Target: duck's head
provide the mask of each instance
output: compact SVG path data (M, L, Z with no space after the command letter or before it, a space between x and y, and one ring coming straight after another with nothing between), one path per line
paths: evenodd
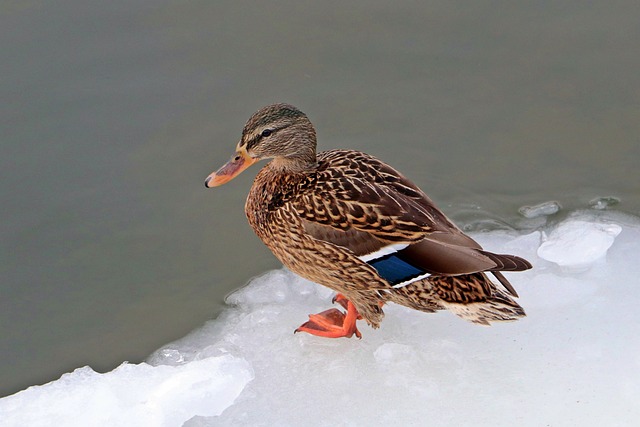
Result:
M244 127L241 138L236 148L236 152L228 162L215 172L209 175L205 181L205 186L210 188L221 185L229 181L253 164L262 159L273 159L270 165L275 168L290 172L301 172L313 167L316 163L316 138L315 129L305 114L292 105L284 104L273 104L259 110L251 116Z

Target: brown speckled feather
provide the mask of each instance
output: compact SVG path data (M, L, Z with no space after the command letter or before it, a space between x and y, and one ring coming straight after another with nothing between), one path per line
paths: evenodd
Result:
M295 205L297 213L308 222L352 233L357 239L349 240L339 233L332 233L314 225L307 225L307 231L316 238L347 247L358 256L365 254L369 248L381 247L390 243L406 243L412 245L404 251L406 255L427 271L436 274L456 275L495 270L522 270L531 266L520 258L507 255L490 254L482 250L479 244L461 232L433 203L418 187L388 165L369 155L357 151L333 150L318 154L318 166L315 182L299 199Z
M382 311L378 303L381 299L376 290L391 289L388 283L378 275L375 269L361 260L346 248L327 241L319 240L307 232L301 219L294 207L297 200L315 185L315 176L302 174L282 176L276 173L267 164L256 177L245 206L245 211L250 224L256 233L282 263L297 274L342 293L353 302L362 316L373 326L377 326L382 318Z

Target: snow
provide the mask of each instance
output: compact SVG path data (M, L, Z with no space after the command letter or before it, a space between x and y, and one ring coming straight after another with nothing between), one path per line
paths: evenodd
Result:
M507 275L518 291L528 317L515 322L483 327L468 323L447 312L426 314L393 305L385 306L386 317L378 331L360 323L363 339L324 339L293 331L309 314L330 308L332 291L304 280L283 269L267 272L227 298L230 306L222 315L180 340L162 347L141 365L126 364L107 374L98 374L85 366L54 382L26 390L0 400L0 426L90 425L283 426L420 425L529 426L552 425L636 425L640 416L640 309L639 283L640 219L596 207L570 215L563 220L547 217L547 226L524 233L506 230L475 233L474 237L490 251L520 255L533 262L533 270Z

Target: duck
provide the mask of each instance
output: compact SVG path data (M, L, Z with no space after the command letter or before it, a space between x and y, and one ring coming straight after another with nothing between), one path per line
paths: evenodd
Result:
M383 306L390 302L428 313L446 309L475 324L489 325L493 322L516 320L526 315L523 309L514 299L519 296L502 272L523 271L533 267L528 261L518 256L488 252L452 222L419 187L391 166L371 155L356 150L340 149L317 152L316 130L307 115L293 105L278 103L261 108L251 116L244 126L241 137L230 160L206 178L205 187L210 188L225 184L259 161L270 160L256 175L245 203L245 214L254 232L287 269L306 279L336 291L333 302L345 309L331 308L320 313L309 315L309 319L294 331L330 338L362 336L356 322L362 319L373 328L379 327L384 315Z

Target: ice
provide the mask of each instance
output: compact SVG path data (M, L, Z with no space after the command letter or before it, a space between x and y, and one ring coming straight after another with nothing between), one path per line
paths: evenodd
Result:
M542 216L547 216L555 214L561 210L561 205L556 201L548 201L532 206L524 206L519 209L520 214L527 218L534 218Z
M607 209L616 205L620 203L620 199L616 197L612 196L606 197L600 197L592 199L589 203L592 209L602 210Z
M0 400L0 425L16 426L31 425L176 425L197 426L291 426L430 425L445 426L636 425L640 415L640 309L640 262L640 219L607 210L589 210L573 214L553 227L522 234L504 230L473 234L489 251L518 254L530 260L535 268L526 272L507 274L520 294L519 302L527 312L526 319L487 327L476 326L445 312L426 314L393 305L385 306L386 317L377 331L360 322L363 339L323 339L292 331L311 313L330 308L332 293L283 269L266 273L229 297L229 307L222 315L182 339L165 346L152 355L145 365L124 365L108 374L98 374L85 367L44 386L34 387ZM577 265L590 267L579 271L565 268Z
M250 365L241 358L228 355L190 361L190 363L178 366L159 365L155 367L145 363L136 365L125 363L113 371L102 375L87 367L79 368L55 381L42 386L35 386L0 400L0 426L122 426L133 425L156 426L177 426L196 415L209 416L219 415L225 409L230 406L253 376Z
M578 271L587 269L595 262L605 256L615 239L622 230L619 224L596 221L590 221L572 218L560 224L549 233L543 237L544 242L540 246L537 252L540 257L567 269Z

